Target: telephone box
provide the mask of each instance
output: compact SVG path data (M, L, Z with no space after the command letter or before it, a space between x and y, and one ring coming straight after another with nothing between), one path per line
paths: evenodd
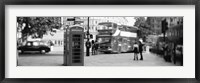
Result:
M64 65L67 66L83 66L84 64L84 29L80 26L73 26L68 28L67 28L64 34Z

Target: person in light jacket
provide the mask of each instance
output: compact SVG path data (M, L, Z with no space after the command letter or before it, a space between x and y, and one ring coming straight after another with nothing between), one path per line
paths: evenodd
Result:
M139 47L140 46L136 43L134 43L133 48L134 55L134 59L132 60L138 60Z

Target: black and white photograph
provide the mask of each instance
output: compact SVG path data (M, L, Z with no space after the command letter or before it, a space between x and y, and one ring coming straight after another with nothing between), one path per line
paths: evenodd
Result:
M195 78L195 60L196 62L195 53L195 30L196 32L195 23L195 6L191 5L111 5L38 5L7 5L5 13L5 36L5 63L6 77L9 78Z
M70 16L29 16L16 16L16 26L17 30L16 34L17 56L17 66L105 66L103 67L110 66L184 66L183 61L184 56L183 47L183 23L184 16Z

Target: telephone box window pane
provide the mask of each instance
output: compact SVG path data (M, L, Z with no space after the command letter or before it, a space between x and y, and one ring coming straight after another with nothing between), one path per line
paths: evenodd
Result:
M73 63L80 63L82 61L80 60L73 60Z
M74 56L73 59L81 59L81 57L79 56Z
M78 49L73 49L73 52L80 52L82 50Z
M74 46L80 46L80 42L74 42Z
M75 46L72 48L78 48L79 50L80 46Z
M73 38L73 41L80 41L80 38Z
M73 37L82 37L79 35L73 35Z
M79 53L73 53L73 55L82 55Z

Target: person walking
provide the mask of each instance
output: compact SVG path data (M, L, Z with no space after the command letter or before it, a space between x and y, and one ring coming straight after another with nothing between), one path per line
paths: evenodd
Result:
M165 61L169 62L169 54L168 56L169 52L168 54L169 47L168 49L168 43L166 42L164 42L163 46L164 56L163 54Z
M95 50L95 55L99 54L98 53L98 51L99 45L97 41L96 40L94 44Z
M143 60L143 54L142 56L143 49L143 45L141 41L139 41L139 50L140 56L140 60Z
M49 41L50 46L52 52L53 51L54 43L50 40Z
M95 44L94 40L91 41L92 47L92 55L95 55Z
M137 43L135 42L133 46L134 58L133 60L138 60L139 47Z
M91 42L90 41L86 41L85 46L86 44L86 56L90 56L90 54Z

